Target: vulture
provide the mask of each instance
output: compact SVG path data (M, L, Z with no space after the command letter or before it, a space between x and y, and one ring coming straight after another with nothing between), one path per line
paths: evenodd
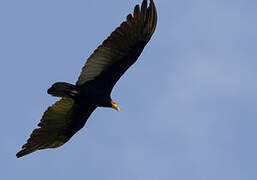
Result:
M27 141L16 155L18 158L38 150L50 148L56 148L61 146L68 141L69 141L72 136L82 128L93 111L98 107L109 107L119 111L119 107L117 105L111 98L111 93L114 86L127 69L133 64L134 64L151 38L155 30L157 22L157 12L153 0L148 5L147 0L143 0L141 6L135 5L133 13L129 14L124 22L109 35L87 60L75 85L63 82L55 82L47 91L47 93L53 96L60 97L61 99L47 109L44 113L36 129L32 133Z

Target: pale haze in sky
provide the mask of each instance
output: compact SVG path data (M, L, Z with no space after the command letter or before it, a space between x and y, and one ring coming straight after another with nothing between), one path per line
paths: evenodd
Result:
M75 83L86 60L94 50L126 17L141 0L128 1L120 0L105 1L79 0L34 1L30 0L1 0L0 5L0 39L1 121L0 132L1 180L38 180L55 179L68 180L75 179L145 180L257 180L257 174L257 80L257 22L257 0L155 0L158 16L158 22L156 31L137 62L129 69L116 85L111 96L119 106L122 112L117 112L112 109L98 108L90 117L85 127L68 142L58 149L42 150L17 159L15 155L26 141L32 131L37 125L45 109L57 100L46 93L47 89L55 82L60 81Z

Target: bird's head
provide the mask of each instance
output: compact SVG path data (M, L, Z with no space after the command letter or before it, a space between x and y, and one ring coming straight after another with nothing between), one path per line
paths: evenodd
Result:
M111 99L110 95L106 95L102 94L102 95L97 94L93 94L92 96L96 106L101 107L105 107L112 108L118 111L120 111L120 110L117 104Z
M120 111L120 110L116 103L112 100L111 101L111 107L116 110L119 111Z

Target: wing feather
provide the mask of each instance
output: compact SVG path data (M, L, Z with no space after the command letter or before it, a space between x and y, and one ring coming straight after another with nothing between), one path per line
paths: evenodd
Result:
M141 7L137 4L134 9L133 16L130 14L127 16L126 21L122 23L119 27L115 29L107 39L103 41L102 45L99 46L88 59L84 66L80 75L77 82L78 86L84 85L86 82L96 80L97 82L102 81L107 91L112 89L115 84L125 71L136 61L138 57L141 53L144 47L150 39L155 29L157 21L157 15L155 6L153 1L151 0L148 8L147 5L147 0L143 0Z
M95 108L90 106L83 106L83 110L78 104L76 104L74 100L70 98L63 98L58 101L47 109L43 115L41 120L39 124L38 123L39 128L35 129L32 133L27 141L27 143L22 146L22 150L16 154L17 157L21 157L25 155L33 152L40 149L53 148L59 147L68 141L77 131L83 127L86 121Z

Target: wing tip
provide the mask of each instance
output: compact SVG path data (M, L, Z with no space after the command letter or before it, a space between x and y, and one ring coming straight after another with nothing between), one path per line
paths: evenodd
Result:
M16 157L19 158L25 155L22 150L20 151L16 154Z
M18 158L22 157L35 151L37 150L34 150L30 149L32 150L28 149L23 149L17 153L16 156Z

